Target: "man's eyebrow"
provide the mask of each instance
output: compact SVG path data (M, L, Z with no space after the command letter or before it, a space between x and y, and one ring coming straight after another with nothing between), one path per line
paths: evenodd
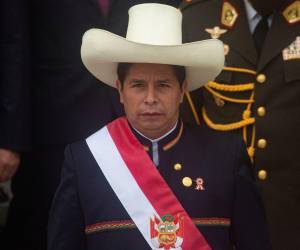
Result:
M133 78L128 81L131 83L144 83L147 81L140 79Z
M158 83L170 82L170 79L166 78L167 79L160 79L155 82L159 82Z

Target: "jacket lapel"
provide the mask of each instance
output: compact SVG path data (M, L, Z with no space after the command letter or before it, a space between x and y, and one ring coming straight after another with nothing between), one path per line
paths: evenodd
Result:
M260 71L276 56L281 53L283 49L289 46L296 38L299 34L299 24L291 25L284 19L281 12L277 12L274 17L272 24L266 38L257 70Z
M258 64L257 63L257 53L254 44L252 36L250 32L248 23L247 16L244 5L243 0L230 0L231 5L235 7L239 15L235 23L232 28L228 30L228 32L223 35L222 39L224 43L229 45L230 49L234 50L238 53L248 61L254 65Z

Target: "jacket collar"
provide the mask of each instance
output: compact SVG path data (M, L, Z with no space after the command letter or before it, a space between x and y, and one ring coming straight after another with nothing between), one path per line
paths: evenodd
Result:
M175 127L171 129L171 130L161 137L155 140L152 140L144 136L134 128L130 125L130 127L133 133L139 141L144 147L146 151L151 151L152 145L155 141L158 145L160 149L161 148L165 151L166 151L173 147L180 140L183 130L183 124L181 120L179 120L175 126Z

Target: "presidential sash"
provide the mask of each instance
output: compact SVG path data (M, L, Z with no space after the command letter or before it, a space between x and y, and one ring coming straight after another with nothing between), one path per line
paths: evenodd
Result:
M126 118L122 117L112 122L85 140L89 148L105 177L125 209L134 222L146 241L152 249L158 249L167 250L171 249L184 250L211 250L211 248L195 225L170 188L160 174L141 144L133 134L129 126Z

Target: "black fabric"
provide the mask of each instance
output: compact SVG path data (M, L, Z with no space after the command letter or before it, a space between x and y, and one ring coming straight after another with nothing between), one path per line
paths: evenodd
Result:
M8 215L6 227L4 233L4 240L1 244L5 250L37 250L46 249L46 229L48 213L55 190L59 182L62 162L63 164L65 145L47 145L34 148L34 152L24 154L20 168L13 180L12 185L12 191L14 194L14 198L11 203Z
M266 36L269 29L268 20L269 16L263 16L255 28L253 35L253 37L258 54L259 56L261 53L262 47L263 47Z

